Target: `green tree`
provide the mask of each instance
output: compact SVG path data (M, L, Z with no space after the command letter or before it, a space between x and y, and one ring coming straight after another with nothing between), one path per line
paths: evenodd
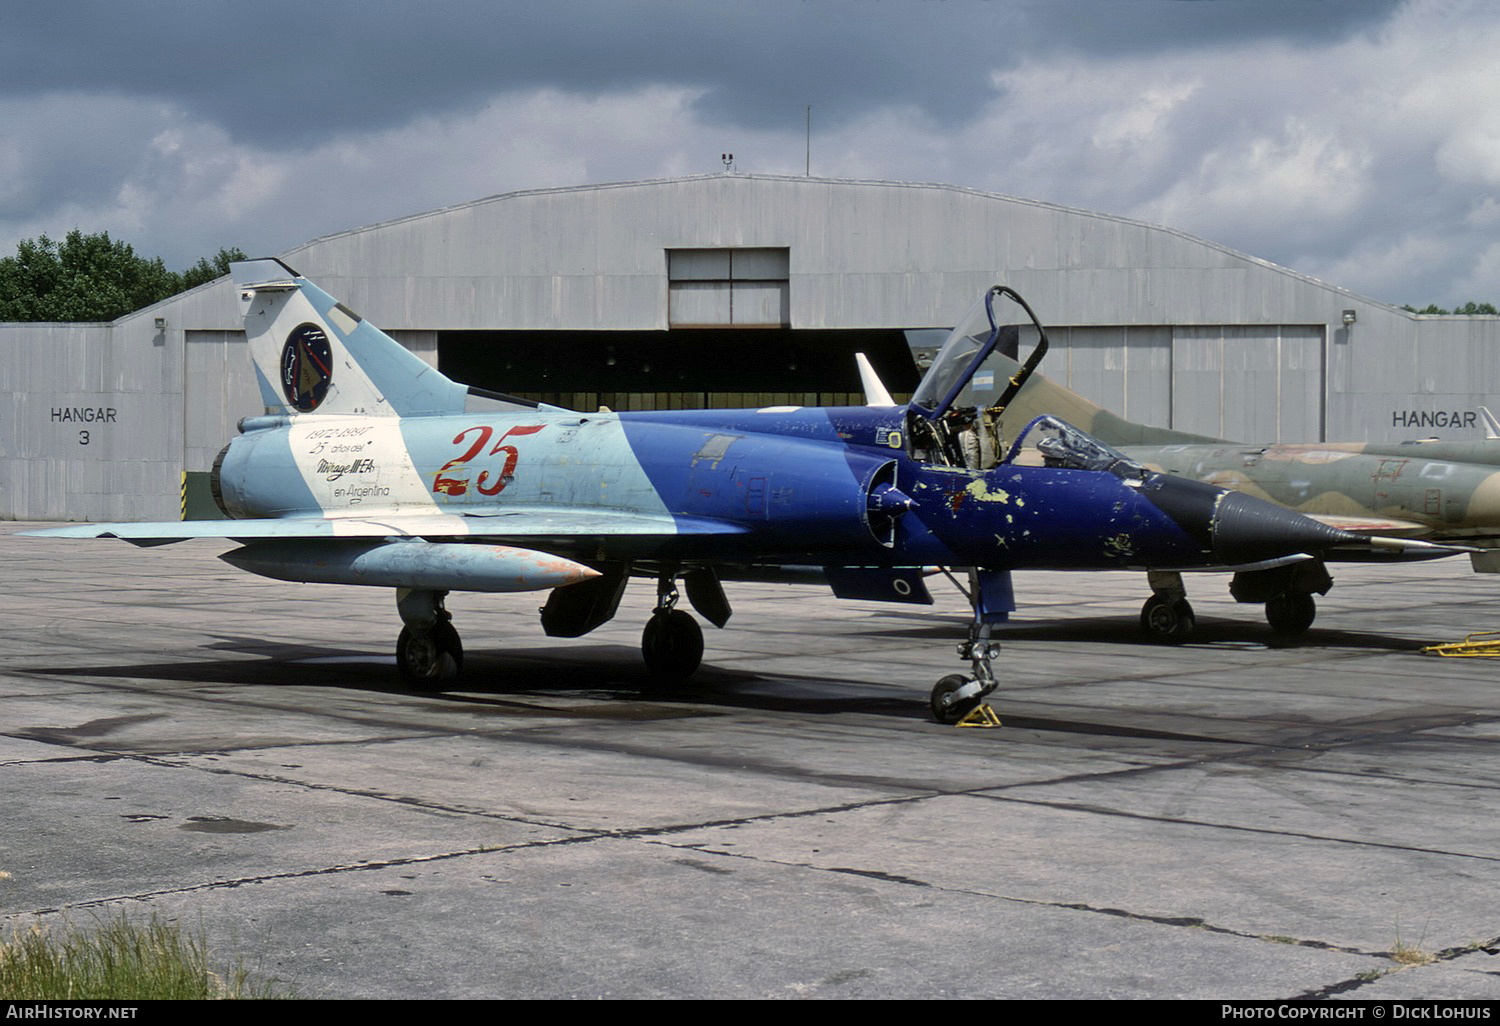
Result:
M1493 304L1485 302L1481 304L1471 301L1450 311L1433 303L1420 310L1410 305L1403 305L1400 309L1413 313L1428 315L1494 315L1500 312Z
M213 261L203 259L182 273L168 271L160 258L139 257L128 243L111 239L106 232L86 235L76 228L59 243L44 235L18 243L16 256L0 259L0 321L108 321L227 273L229 261L245 258L239 250L220 250Z
M191 267L182 272L181 292L213 280L229 273L229 264L234 261L241 261L247 259L246 254L237 248L226 249L221 248L213 259L201 258Z

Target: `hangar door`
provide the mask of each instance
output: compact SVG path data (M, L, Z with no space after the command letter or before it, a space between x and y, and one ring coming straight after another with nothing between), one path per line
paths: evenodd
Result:
M1050 349L1039 372L1125 419L1160 426L1170 425L1172 413L1171 390L1172 328L1156 326L1126 327L1061 327L1049 330Z
M1239 441L1260 442L1324 441L1325 421L1325 330L1323 326L1195 326L1172 328L1171 385L1171 428Z
M1290 442L1324 440L1325 425L1324 326L1228 326L1117 326L1060 327L1050 330L1051 350L1040 368L1041 373L1111 411L1132 421L1239 441ZM1029 351L1030 341L1023 341L1021 351Z

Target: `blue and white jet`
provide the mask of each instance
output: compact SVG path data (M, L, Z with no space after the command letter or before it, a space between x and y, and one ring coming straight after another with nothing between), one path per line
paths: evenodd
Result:
M1054 417L1037 417L1007 445L997 433L998 414L1025 376L1001 391L987 361L1000 342L1021 330L1038 341L1027 372L1044 353L1046 332L1019 296L1000 285L987 291L949 337L909 404L859 407L580 413L454 383L277 259L238 262L232 268L266 413L245 419L212 468L212 492L229 520L78 525L33 533L62 537L112 537L147 546L198 538L232 539L242 546L220 557L238 568L279 580L392 587L402 624L396 654L401 676L415 689L442 689L458 678L464 650L443 602L450 591L551 591L540 616L548 636L579 637L613 618L630 577L654 578L658 597L641 644L653 680L680 682L696 671L704 651L701 628L679 604L678 581L698 614L721 628L732 613L720 580L826 580L840 597L930 603L923 577L935 567L967 571L974 618L961 652L970 672L943 677L930 696L936 718L955 723L995 688L993 627L1013 608L1008 572L1020 568L1171 570L1270 566L1373 543L1256 498L1150 471Z

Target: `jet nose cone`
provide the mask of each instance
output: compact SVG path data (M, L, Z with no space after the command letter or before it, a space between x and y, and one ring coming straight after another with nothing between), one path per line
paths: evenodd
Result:
M1238 492L1226 492L1216 504L1210 527L1214 554L1227 565L1250 564L1304 552L1314 554L1333 546L1359 541L1357 536L1324 524L1286 508Z

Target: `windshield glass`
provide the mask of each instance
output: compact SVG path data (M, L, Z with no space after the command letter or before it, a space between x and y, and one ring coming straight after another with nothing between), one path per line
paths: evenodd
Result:
M955 383L961 381L977 353L987 342L993 331L988 312L989 296L987 292L979 298L949 334L913 395L912 404L929 413L937 410L939 403L947 397Z
M924 416L934 419L954 407L987 407L996 403L1011 378L1008 371L991 365L991 353L998 352L1017 361L1020 347L1034 345L1040 337L1040 331L1029 314L1006 289L996 287L986 291L951 332L913 395L912 406Z
M1024 428L1011 447L1004 462L1011 464L1110 472L1123 479L1141 480L1147 474L1145 468L1083 431L1051 415L1044 415L1034 419Z

